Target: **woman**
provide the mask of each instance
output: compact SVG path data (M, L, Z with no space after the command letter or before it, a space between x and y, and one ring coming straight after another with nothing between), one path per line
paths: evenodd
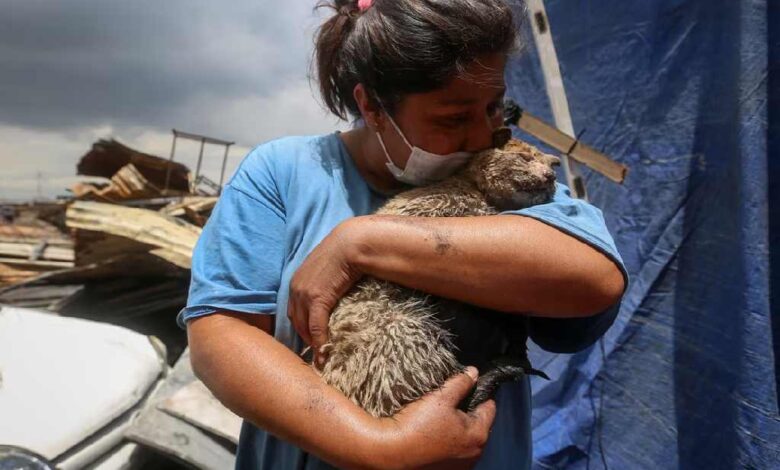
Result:
M336 0L334 15L321 27L316 44L316 68L324 102L337 116L355 118L358 124L348 132L322 136L282 138L257 147L245 159L225 189L194 251L189 303L178 320L187 324L194 370L219 399L245 419L238 450L238 468L296 469L343 468L406 468L430 465L442 468L528 468L531 460L529 382L502 385L495 402L489 401L468 415L455 408L473 385L477 372L471 368L390 419L374 419L320 379L296 354L308 343L316 349L327 340L327 318L338 300L362 275L370 275L438 295L513 314L529 314L529 335L545 348L562 352L578 350L594 342L612 324L625 285L621 262L598 209L572 198L561 184L552 203L490 217L433 219L369 216L388 196L406 188L443 178L464 163L471 153L491 147L492 132L501 125L505 62L517 39L511 9L500 0Z

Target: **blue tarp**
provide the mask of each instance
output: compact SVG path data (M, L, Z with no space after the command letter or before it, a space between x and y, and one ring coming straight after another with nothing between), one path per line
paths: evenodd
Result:
M533 362L553 377L551 382L533 380L535 467L543 468L642 469L780 468L780 417L778 413L778 375L780 355L780 300L770 306L770 293L780 294L780 151L780 2L737 0L602 0L597 2L545 1L576 131L586 131L581 139L631 167L625 185L618 185L588 170L584 172L590 200L602 209L632 278L618 319L602 341L577 355L554 355L533 348ZM532 42L524 54L509 65L509 95L532 113L552 122L538 58Z

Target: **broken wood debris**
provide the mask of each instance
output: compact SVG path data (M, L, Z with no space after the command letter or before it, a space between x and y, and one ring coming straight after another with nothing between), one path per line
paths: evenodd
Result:
M127 434L127 438L140 444L146 445L197 468L211 469L234 468L237 437L234 426L236 418L229 416L233 414L215 400L201 401L201 406L218 407L209 413L208 424L204 425L201 416L195 417L191 414L186 421L177 416L182 410L174 405L177 411L171 411L171 405L182 396L176 393L197 381L191 368L188 349L179 360L166 380L150 399L147 405L141 412L139 417ZM212 428L218 422L219 432ZM227 439L222 435L226 433L230 435Z
M190 170L185 165L155 156L137 151L115 140L101 140L93 144L91 151L83 156L77 166L77 172L81 175L111 178L127 165L132 164L143 177L147 181L157 188L165 188L166 175L170 169L168 185L169 190L185 193L189 192L190 184Z
M164 191L149 182L133 164L129 163L112 176L109 184L94 184L78 183L72 187L71 191L76 199L110 202L119 202L127 200L144 199L159 197L163 195ZM178 193L184 196L185 192L168 191L167 194Z
M160 210L161 213L171 216L183 217L200 228L204 226L208 217L215 206L218 198L216 197L186 197L180 201L171 203Z
M67 211L67 223L68 227L108 233L153 246L149 252L185 269L189 269L193 250L200 232L199 228L179 219L148 210L95 202L77 201L71 204Z
M219 190L207 181L193 182L186 166L134 150L114 140L97 141L78 164L78 174L108 178L105 182L79 183L71 187L72 198L66 202L1 206L0 216L0 304L42 308L59 315L91 319L122 326L161 339L168 351L171 365L180 357L173 375L156 395L127 437L138 446L152 447L177 461L203 468L224 468L233 466L240 419L224 408L192 374L188 356L181 353L186 347L186 334L175 323L176 315L186 303L192 253L196 242L217 201ZM169 190L163 189L169 172Z
M43 239L39 240L24 238L10 238L0 236L0 259L9 258L11 264L14 258L19 258L20 263L29 262L46 261L63 262L64 265L71 265L74 260L73 243L66 240L53 240Z
M161 213L172 216L180 216L185 215L187 210L190 210L200 214L211 210L216 204L218 197L186 197L177 202L172 202L160 210Z
M51 270L51 267L43 267L39 266L35 267L23 267L2 263L0 261L0 286L17 284L39 275L44 272Z
M0 287L22 281L48 271L74 267L74 253L73 242L55 225L51 223L51 219L56 219L55 212L64 210L64 204L16 204L18 205L3 205L3 213L11 216L0 219Z

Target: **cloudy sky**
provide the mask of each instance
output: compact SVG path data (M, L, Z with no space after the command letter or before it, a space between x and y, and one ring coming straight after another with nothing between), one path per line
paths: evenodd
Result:
M172 128L237 142L227 168L230 173L250 147L280 135L328 132L346 126L324 112L308 74L314 32L326 11L313 12L314 0L277 1L241 0L218 2L211 0L122 1L116 0L3 0L0 4L0 199L23 199L60 194L75 180L75 164L97 138L114 137L139 150L163 156L169 155ZM222 148L206 146L205 175L217 180ZM177 143L177 159L194 167L199 143Z

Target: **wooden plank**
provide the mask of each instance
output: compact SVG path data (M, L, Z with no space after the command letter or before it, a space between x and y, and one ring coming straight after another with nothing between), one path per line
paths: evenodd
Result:
M130 253L109 258L87 265L77 266L72 268L52 270L49 268L45 269L24 271L19 275L20 271L0 263L0 296L10 291L30 285L45 283L58 284L79 284L120 277L147 277L145 276L179 278L186 277L186 271L158 257L145 253ZM3 279L17 277L17 281L12 285ZM186 287L182 290L186 295Z
M574 159L597 171L615 182L622 183L627 172L627 167L612 160L607 156L563 133L541 120L523 111L517 126L540 139L550 146L563 153L571 151L569 155Z
M35 240L46 239L65 239L64 235L58 232L55 227L45 226L33 226L17 224L12 224L8 225L0 224L0 236L4 239L31 239Z
M201 230L200 228L175 218L153 211L95 202L75 201L68 209L66 215L67 225L72 228L83 229L107 233L123 237L156 247L151 253L185 269L190 269L192 252Z
M60 261L74 261L75 255L72 247L59 246L42 241L28 242L12 242L0 240L0 256L7 257L19 257L28 259L37 254L37 260Z
M60 268L67 268L73 266L73 262L65 261L34 261L22 258L14 258L0 257L0 263L19 266L30 267Z
M14 267L0 262L0 288L4 288L7 286L17 284L40 275L41 271L49 268L42 269Z
M177 192L188 191L190 180L190 173L188 168L184 165L155 156L143 153L126 146L115 140L99 140L93 144L92 149L78 162L77 171L79 175L97 176L110 178L126 165L132 163L144 177L147 180L159 188L164 187L166 178L169 173L169 189Z
M12 237L0 234L0 243L40 243L41 240L45 240L47 245L58 247L73 247L73 241L69 238L54 238L49 236L35 237L28 237L24 236L20 237Z
M179 390L197 380L190 366L189 351L185 350L171 373L157 392L152 396L134 424L127 432L126 437L130 440L150 447L197 468L219 470L235 467L235 447L224 439L216 438L208 432L160 410L158 405L171 397Z
M160 210L161 213L171 216L180 216L185 215L187 209L200 213L213 209L217 202L218 198L216 197L185 197L180 201L172 203Z
M104 262L113 258L137 254L149 256L149 251L154 247L127 238L102 232L79 229L74 231L75 247L75 261L77 266L85 266L91 264Z

